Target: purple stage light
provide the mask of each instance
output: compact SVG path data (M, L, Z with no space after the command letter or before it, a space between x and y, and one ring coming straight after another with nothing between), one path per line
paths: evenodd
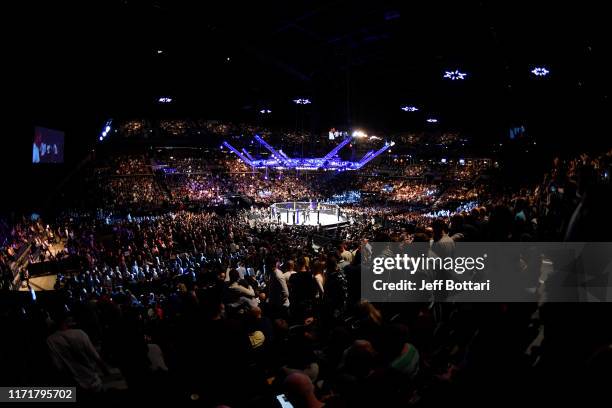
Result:
M283 152L277 151L260 137L256 135L256 140L272 153L272 158L262 159L255 159L246 152L242 153L226 142L222 144L234 153L244 162L250 166L257 168L267 168L306 170L318 170L318 169L343 171L348 170L357 170L395 144L394 142L387 142L382 148L375 152L370 151L360 162L350 161L346 161L333 157L337 152L351 140L351 138L346 139L326 156L317 158L290 158Z
M401 107L401 110L407 112L415 112L420 110L415 106L410 105L406 105Z
M438 123L438 119L434 118L428 118L427 117L426 122L431 123Z
M294 103L300 105L305 105L310 104L312 103L310 99L306 98L298 98L293 100Z

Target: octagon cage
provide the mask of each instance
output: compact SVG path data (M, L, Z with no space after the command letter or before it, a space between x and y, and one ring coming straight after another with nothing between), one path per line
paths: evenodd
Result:
M349 220L342 212L340 207L336 204L317 202L309 202L291 201L289 202L281 202L275 203L270 206L270 218L272 222L289 225L332 226L345 223Z

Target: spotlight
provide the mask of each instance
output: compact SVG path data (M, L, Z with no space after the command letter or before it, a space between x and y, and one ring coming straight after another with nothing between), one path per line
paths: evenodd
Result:
M428 118L427 117L426 122L431 123L438 123L438 119L436 118Z
M368 136L367 135L364 131L359 130L355 130L352 134L353 137L363 138Z
M159 103L167 104L172 102L174 100L170 97L166 97L168 96L164 97L159 97L158 100Z
M416 106L408 105L406 105L401 107L401 110L407 112L415 112L419 110Z
M298 98L293 100L294 103L300 105L305 105L313 103L307 98Z
M259 113L264 114L269 114L273 112L269 109L263 109L259 111Z
M106 138L108 134L111 130L112 119L108 119L105 123L105 124L100 136L99 135L99 140L102 141Z
M539 77L544 77L549 75L550 71L545 67L535 67L530 71L534 76Z
M467 75L467 73L460 72L459 70L454 70L452 71L445 71L444 75L443 76L444 78L452 80L452 81L457 80L464 80Z

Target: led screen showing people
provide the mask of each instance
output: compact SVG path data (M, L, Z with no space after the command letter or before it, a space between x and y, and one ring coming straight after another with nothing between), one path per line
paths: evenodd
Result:
M64 159L64 132L57 130L40 127L35 127L32 149L32 163L38 164L41 163L63 163Z

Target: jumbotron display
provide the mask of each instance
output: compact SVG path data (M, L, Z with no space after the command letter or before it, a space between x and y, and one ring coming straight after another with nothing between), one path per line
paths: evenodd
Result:
M64 132L57 130L40 127L35 127L32 149L32 163L36 164L43 163L63 163L64 159Z
M241 160L249 166L255 168L295 169L300 170L312 170L325 169L342 171L349 170L358 170L393 146L395 142L385 142L384 146L376 151L372 150L366 153L360 161L347 161L337 158L338 152L345 146L351 142L351 138L347 137L333 149L323 157L315 158L290 158L283 151L278 151L257 134L254 139L272 154L272 158L264 159L257 159L246 153L242 153L226 141L222 144L238 156Z

